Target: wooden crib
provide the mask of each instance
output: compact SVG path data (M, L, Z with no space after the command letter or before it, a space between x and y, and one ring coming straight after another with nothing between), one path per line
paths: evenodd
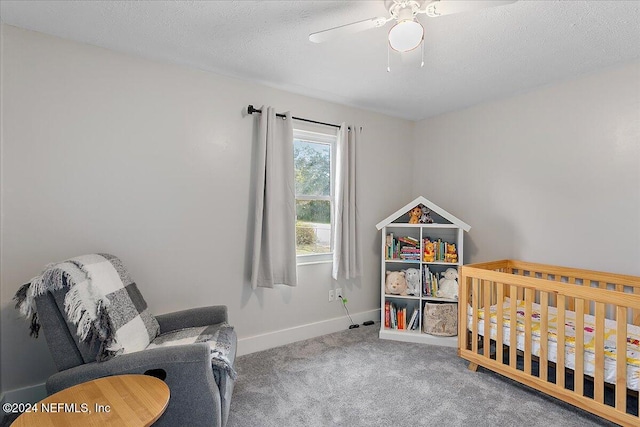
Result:
M458 355L470 362L469 369L476 370L479 365L621 425L640 426L637 385L640 381L640 289L640 277L591 271L509 260L498 261L462 266L460 279Z

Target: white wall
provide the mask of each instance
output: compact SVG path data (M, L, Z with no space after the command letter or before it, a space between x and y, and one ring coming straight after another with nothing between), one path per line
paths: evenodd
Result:
M465 240L465 263L507 258L630 274L640 275L640 62L539 89L529 93L421 121L415 127L414 193L423 195L467 222L472 228Z
M377 222L414 197L409 186L401 186L389 179L387 171L405 169L412 152L413 122L295 95L274 89L179 66L155 62L2 25L2 182L1 361L1 389L5 391L43 382L54 369L45 341L28 338L27 322L19 319L10 300L20 285L39 273L45 264L89 252L104 251L119 255L129 268L154 314L210 304L228 304L230 319L241 339L345 315L340 303L327 303L327 290L331 288L330 264L299 267L299 286L293 289L252 290L249 283L250 238L252 229L253 189L251 185L253 118L241 114L248 104L271 104L280 111L291 110L295 115L335 123L344 121L365 127L360 151L361 183L361 214L365 255L365 277L357 284L340 283L349 300L350 312L357 313L379 308L379 262Z

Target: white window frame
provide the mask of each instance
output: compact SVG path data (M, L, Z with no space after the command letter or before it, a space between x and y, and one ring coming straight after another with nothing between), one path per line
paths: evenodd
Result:
M331 230L331 242L330 240L331 251L327 253L317 254L305 254L297 255L297 265L306 265L332 262L333 256L333 247L334 243L333 239L335 222L334 217L334 204L336 149L337 135L314 132L294 128L293 136L294 140L306 141L312 143L325 144L330 145L330 196L297 196L295 196L295 200L328 200L330 203L331 216L330 220Z

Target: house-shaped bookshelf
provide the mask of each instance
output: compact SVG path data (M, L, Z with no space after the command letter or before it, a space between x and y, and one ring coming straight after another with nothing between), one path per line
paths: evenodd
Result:
M376 229L382 230L381 249L381 319L380 338L386 339L457 347L457 306L458 286L457 281L452 282L463 262L463 234L472 228L466 223L424 197L420 196L404 206L377 224ZM410 211L417 207L421 208L420 223L410 223ZM395 282L406 280L406 286Z

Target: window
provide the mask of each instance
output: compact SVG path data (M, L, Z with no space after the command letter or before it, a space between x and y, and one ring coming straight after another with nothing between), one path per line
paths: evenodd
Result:
M333 219L332 214L334 178L335 148L336 136L299 130L294 130L294 157L296 208L296 250L299 263L331 260Z

